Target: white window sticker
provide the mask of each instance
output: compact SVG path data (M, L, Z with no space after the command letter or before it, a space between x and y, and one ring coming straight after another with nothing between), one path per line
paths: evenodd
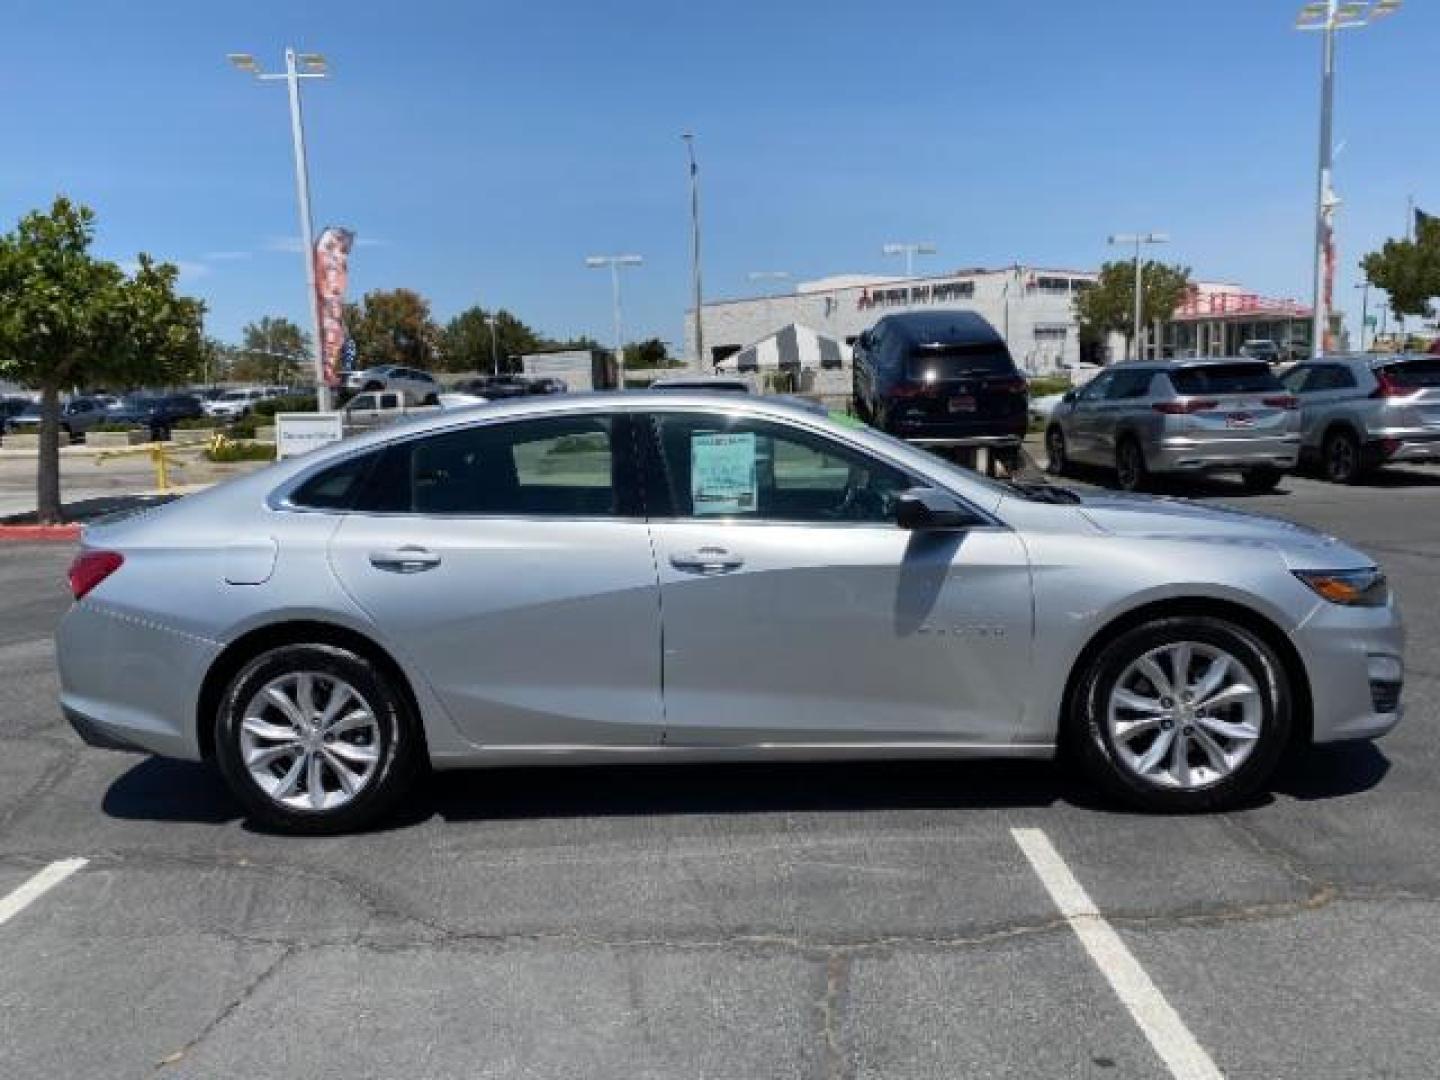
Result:
M756 436L752 433L738 434L697 434L691 436L691 479L692 511L695 516L719 516L756 513L757 506Z

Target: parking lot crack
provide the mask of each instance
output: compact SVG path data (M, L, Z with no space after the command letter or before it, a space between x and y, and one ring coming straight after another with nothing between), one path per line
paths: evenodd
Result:
M283 947L272 962L263 969L192 1038L184 1046L155 1063L154 1071L161 1072L181 1062L198 1047L231 1016L247 1003L265 984L269 982L292 957L304 950L297 944Z

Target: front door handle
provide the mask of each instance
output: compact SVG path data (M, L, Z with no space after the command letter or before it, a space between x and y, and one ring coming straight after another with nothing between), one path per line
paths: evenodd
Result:
M407 574L420 572L438 567L442 561L439 554L418 546L404 546L399 548L374 551L369 554L369 561L375 568L391 572Z
M695 551L673 553L670 557L671 565L677 569L688 572L710 575L728 573L741 568L744 564L743 558L727 549L715 546L706 546Z

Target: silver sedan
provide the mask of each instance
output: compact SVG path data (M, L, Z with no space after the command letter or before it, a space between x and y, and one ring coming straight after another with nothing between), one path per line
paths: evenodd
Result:
M1182 502L995 483L853 423L750 396L664 392L522 399L408 422L328 447L132 518L88 528L70 575L75 600L57 635L64 712L92 744L214 762L254 819L297 832L356 829L389 809L421 769L546 763L1053 757L1061 747L1113 795L1151 809L1196 810L1228 806L1263 786L1289 744L1379 737L1401 718L1402 625L1382 573L1365 554L1298 525Z

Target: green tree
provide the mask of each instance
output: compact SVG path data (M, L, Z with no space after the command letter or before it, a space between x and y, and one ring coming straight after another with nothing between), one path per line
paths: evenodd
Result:
M1369 254L1362 261L1361 265L1370 284L1387 291L1391 308L1397 316L1416 315L1424 317L1432 313L1431 301L1440 295L1440 220L1430 219L1422 223L1414 240L1391 240L1386 242L1380 251Z
M350 336L356 343L358 368L365 368L386 364L396 364L430 370L435 364L440 331L432 320L429 302L416 291L401 288L393 290L377 290L366 294L360 303L346 305L345 321Z
M89 252L94 238L94 212L60 196L48 211L35 211L22 218L15 230L0 237L0 375L40 390L42 409L37 477L38 518L45 524L61 520L59 469L60 397L62 390L92 385L121 386L172 384L192 378L201 366L203 303L176 294L177 268L140 254L136 271L128 276L114 263L94 258Z
M1127 357L1132 354L1135 335L1135 286L1133 262L1106 262L1095 285L1076 294L1073 303L1082 338L1103 340L1108 333L1121 333L1125 336ZM1148 326L1154 322L1170 320L1191 288L1190 268L1148 261L1143 265L1142 325Z
M490 371L497 361L500 372L518 370L519 356L547 349L551 344L532 328L510 312L502 309L494 313L493 342L490 321L493 314L478 306L473 306L460 313L448 322L440 336L441 362L445 371Z
M231 377L243 381L289 385L297 381L312 360L312 337L287 317L266 317L245 326L242 331L242 345L236 350L230 371Z
M627 367L638 369L653 369L673 366L666 342L657 338L651 338L646 340L627 344L625 349Z

